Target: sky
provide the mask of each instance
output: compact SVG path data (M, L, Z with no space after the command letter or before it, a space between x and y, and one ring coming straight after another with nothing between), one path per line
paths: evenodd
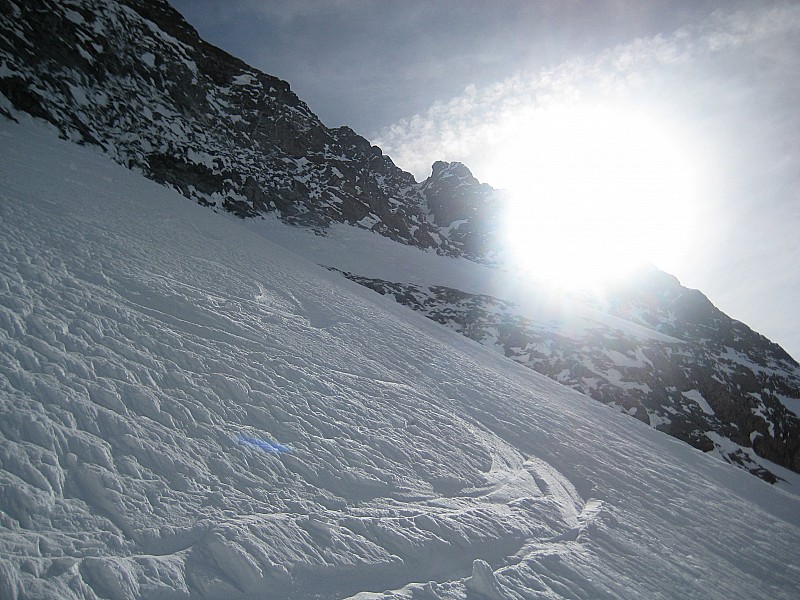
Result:
M283 78L327 126L347 125L383 149L400 166L424 180L435 160L464 162L481 181L506 190L517 208L513 215L520 253L536 272L582 279L612 275L633 261L649 262L677 276L685 286L700 289L723 311L774 340L800 360L800 106L800 4L796 2L596 0L386 2L359 0L270 1L266 0L171 0L203 37L265 72Z

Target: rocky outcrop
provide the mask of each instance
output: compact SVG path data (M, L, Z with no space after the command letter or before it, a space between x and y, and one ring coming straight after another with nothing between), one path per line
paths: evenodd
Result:
M498 236L503 227L504 204L500 193L487 184L480 183L465 165L457 162L449 163L438 161L432 165L432 175L421 184L420 188L430 213L430 219L439 231L459 245L468 256L489 257L500 249L502 243Z
M431 185L418 184L412 175L398 168L381 150L347 127L328 129L291 90L288 83L257 70L204 41L165 0L83 0L72 2L49 0L0 0L0 61L0 91L6 99L0 109L9 118L18 110L49 121L68 139L99 146L115 160L179 191L197 202L247 217L273 212L286 221L323 231L333 221L370 229L399 242L432 249L443 254L480 258L492 233L490 212L493 190L471 180L468 185L480 190L480 197L456 190L452 203L434 175ZM444 210L451 223L442 226ZM436 207L435 216L428 202L429 197Z

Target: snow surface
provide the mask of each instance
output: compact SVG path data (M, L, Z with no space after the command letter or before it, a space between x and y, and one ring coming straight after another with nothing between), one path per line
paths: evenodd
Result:
M705 357L696 344L662 334L634 310L633 322L597 309L597 297L573 296L540 286L515 272L492 268L464 259L456 259L394 242L370 232L343 225L334 225L326 236L284 225L273 216L246 224L251 230L292 252L348 274L352 278L373 288L380 283L396 290L387 296L462 334L520 363L632 416L645 412L652 428L673 423L667 415L643 406L625 408L625 402L609 402L607 395L612 386L622 390L629 400L653 395L655 391L641 379L655 369L642 348L655 344L670 344L675 357L721 371L719 381L735 381L732 363L754 374L766 374L782 380L796 380L800 373L796 366L788 363L766 367L729 347L718 361L712 354ZM714 444L715 452L720 459L752 472L758 469L774 474L781 473L774 485L800 496L800 475L759 456L752 449L728 439L725 444ZM549 344L527 342L524 348L511 346L503 340L502 330L510 320L518 323L523 316L525 337L545 339L552 336L577 342L572 351L565 354ZM710 418L705 427L713 431L719 424L719 417L696 388L684 391L683 411L692 413L695 406ZM767 424L768 433L774 437L774 423L759 394L753 394L760 406L751 413ZM556 364L565 359L580 372L594 375L574 378L568 368L555 375L547 370L547 363ZM441 299L441 284L458 293L465 292L476 296L464 304L461 300ZM624 339L626 344L637 343L637 347L628 354L610 348ZM791 411L799 401L776 394L777 398ZM675 321L674 313L667 313L666 322ZM700 434L704 433L703 425L694 424ZM764 392L771 394L775 391L765 387ZM543 361L534 352L548 358ZM728 455L731 447L736 457Z
M698 404L701 410L705 413L709 415L715 415L713 408L709 405L707 401L702 395L699 390L694 389L681 393L684 397Z
M525 368L265 239L246 222L196 206L179 195L109 162L96 151L56 139L53 131L21 117L22 126L0 119L0 259L0 598L9 598L677 598L796 598L800 583L800 500Z
M600 328L611 328L631 337L646 340L657 340L681 344L681 340L568 299L564 295L509 272L478 264L464 258L445 257L411 246L405 246L369 231L341 224L332 223L325 236L316 235L311 231L287 227L274 216L269 216L261 220L250 221L247 226L260 235L318 264L366 277L425 286L447 286L467 293L492 296L515 304L519 315L544 324L561 335L577 340L585 339L587 332Z

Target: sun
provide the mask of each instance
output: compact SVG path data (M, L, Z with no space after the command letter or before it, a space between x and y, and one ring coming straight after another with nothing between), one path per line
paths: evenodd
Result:
M567 288L589 287L618 276L644 262L668 269L680 262L696 229L694 210L698 195L697 165L677 131L642 111L598 104L574 104L531 111L506 126L501 151L496 153L487 179L507 192L509 200L506 228L507 243L516 268L528 271L533 278Z

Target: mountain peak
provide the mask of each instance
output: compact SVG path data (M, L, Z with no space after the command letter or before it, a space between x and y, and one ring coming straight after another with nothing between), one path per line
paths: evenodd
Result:
M474 180L477 184L477 181L469 169L463 163L454 161L455 162L435 161L432 166L432 170L431 179L437 179L447 177L455 177L459 179Z
M13 118L12 111L23 111L51 122L66 139L100 146L118 163L141 170L147 177L176 189L198 203L248 218L272 212L285 222L310 227L323 234L331 223L343 223L367 229L399 242L453 256L473 255L474 249L484 245L473 243L466 228L456 235L428 218L425 194L411 174L399 168L380 149L348 127L327 128L283 80L259 71L204 40L166 1L122 0L105 2L101 12L90 2L60 3L32 0L22 3L14 18L0 20L0 33L9 43L0 47L0 61L11 76L0 78L0 92L10 102L0 104L0 113ZM474 180L464 165L443 162L441 168L472 184ZM464 213L458 218L468 220L474 216ZM53 70L53 63L70 67ZM49 26L41 26L46 13Z
M477 180L463 163L455 162L436 161L432 166L431 176L421 183L419 188L425 200L432 222L451 239L462 245L468 255L475 256L487 256L498 247L497 241L500 230L499 219L502 201L500 194L490 186Z
M655 266L651 264L644 264L634 271L630 279L641 285L646 285L653 288L666 289L676 289L682 287L679 279L675 276L659 269Z

